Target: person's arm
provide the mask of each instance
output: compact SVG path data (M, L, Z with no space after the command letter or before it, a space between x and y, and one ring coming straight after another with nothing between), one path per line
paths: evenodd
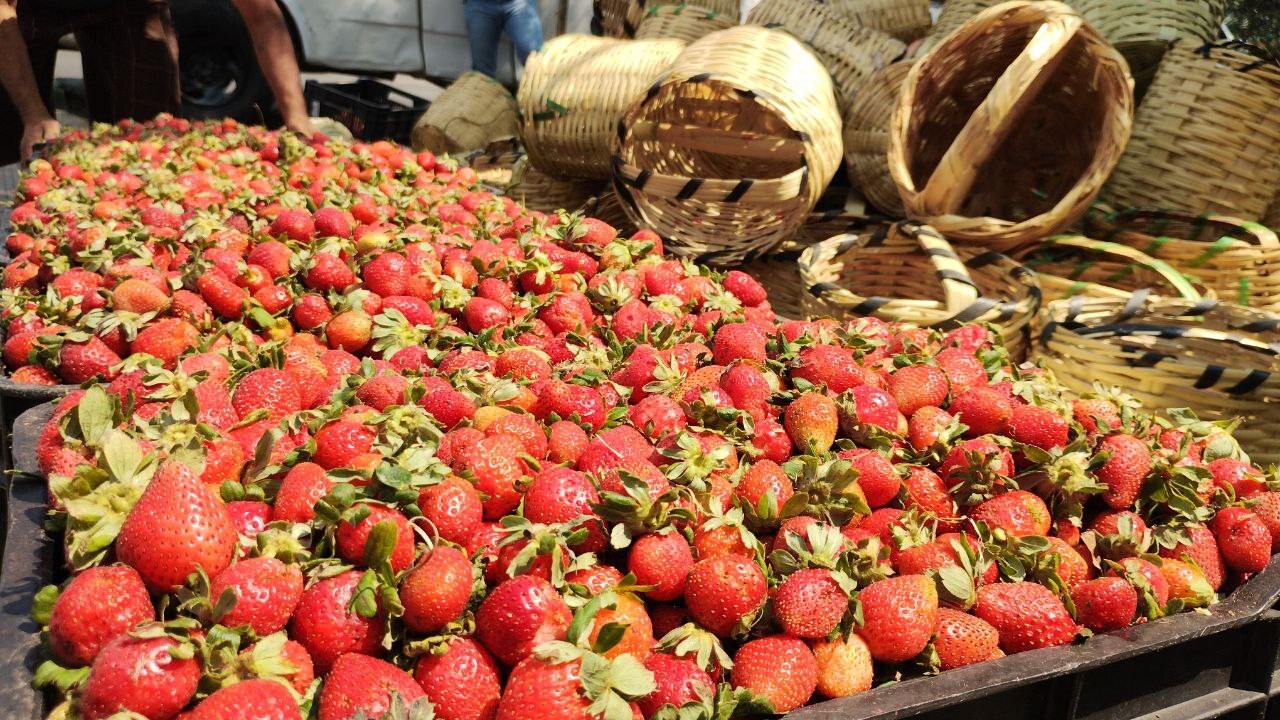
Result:
M33 146L37 143L57 137L60 132L60 125L50 114L43 101L37 88L27 51L19 26L15 9L8 1L0 0L0 82L18 111L24 126L24 131L20 148L20 156L24 161L31 157Z
M315 131L307 114L302 89L301 76L292 41L282 12L274 0L232 0L241 14L250 33L258 63L270 86L286 127L307 135L312 135Z

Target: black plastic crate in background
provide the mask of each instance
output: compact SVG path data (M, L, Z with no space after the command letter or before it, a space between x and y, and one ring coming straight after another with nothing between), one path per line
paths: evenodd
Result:
M357 139L368 141L388 139L404 143L408 142L413 125L430 104L427 100L405 93L375 79L361 78L355 82L337 84L308 80L305 85L304 96L310 115L331 118L345 125Z
M1280 594L1280 558L1275 558L1266 569L1206 613L1189 612L1092 638L1084 643L1029 652L928 677L883 686L856 696L817 703L789 714L784 720L896 720L904 717L925 720L1035 720L1280 720L1280 613L1272 608ZM40 720L45 700L30 684L39 649L37 629L30 617L32 596L43 585L66 576L58 564L57 542L42 529L46 483L36 474L35 443L52 410L52 403L25 412L14 426L14 454L18 473L9 475L6 537L0 572L0 693L6 700L6 718Z

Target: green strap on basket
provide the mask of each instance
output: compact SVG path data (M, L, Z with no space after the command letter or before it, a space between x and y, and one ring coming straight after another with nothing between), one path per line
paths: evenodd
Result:
M548 110L535 113L532 118L535 122L555 119L563 116L569 113L569 108L558 103L550 99L544 100Z
M1190 267L1199 267L1227 250L1235 243L1235 239L1229 236L1221 236L1215 241L1202 253L1187 263Z

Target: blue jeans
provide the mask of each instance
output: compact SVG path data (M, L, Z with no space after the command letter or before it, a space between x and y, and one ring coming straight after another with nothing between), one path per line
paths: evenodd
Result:
M496 75L498 45L504 29L514 45L520 63L524 64L529 54L542 46L542 30L540 18L535 0L465 0L464 9L473 69L492 77Z

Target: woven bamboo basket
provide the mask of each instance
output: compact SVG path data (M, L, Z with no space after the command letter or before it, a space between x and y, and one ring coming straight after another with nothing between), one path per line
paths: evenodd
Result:
M685 46L682 41L670 39L631 41L599 38L585 35L563 35L547 42L541 50L530 56L517 96L521 117L521 138L532 164L540 171L564 179L607 179L610 175L611 144L623 113L670 67Z
M1280 416L1280 315L1214 300L1196 301L1145 296L1127 299L1087 299L1080 296L1047 304L1044 327L1036 334L1035 358L1069 390L1083 394L1098 384L1119 387L1150 409L1190 408L1203 420L1245 419L1234 435L1255 463L1280 463L1280 434L1275 432Z
M1107 298L1128 298L1138 291L1146 290L1163 295L1198 301L1204 294L1214 298L1213 291L1200 289L1168 263L1151 257L1129 246L1073 235L1061 235L1047 238L1015 257L1036 274L1046 301L1079 295Z
M883 68L872 76L861 96L847 114L843 133L845 161L851 180L871 204L884 213L898 217L905 215L901 198L889 170L887 158L892 117L898 101L898 95L911 68L911 62L897 62Z
M1133 106L1132 85L1124 59L1073 11L1063 3L1015 1L999 5L977 14L911 67L893 119L888 163L908 217L927 222L955 242L974 242L988 249L1009 249L1064 230L1085 212L1121 155L1131 129Z
M829 72L835 88L838 107L843 116L852 106L863 102L862 94L872 76L879 70L902 56L906 49L905 44L881 31L852 24L828 6L813 0L762 0L747 14L746 23L784 30L811 47Z
M914 50L913 55L920 58L949 35L978 13L999 4L1005 0L946 0L936 21L924 39Z
M1279 191L1263 221L1266 226L1274 230L1280 231L1280 193Z
M469 159L469 164L476 172L482 182L523 204L530 209L545 212L552 212L562 209L573 210L579 208L591 197L601 193L604 184L598 181L562 180L550 176L532 167L522 152L503 152L492 154L476 154Z
M592 34L612 38L629 38L634 36L636 28L628 19L629 0L593 0L593 15L591 24Z
M690 43L712 32L737 25L737 15L728 15L702 7L682 3L652 6L644 15L636 32L636 39L642 40L668 38Z
M626 11L626 24L632 31L633 35L638 33L638 29L653 10L657 7L680 4L681 0L629 0ZM729 26L738 25L741 14L740 0L695 0L694 5L715 13L719 16L732 21Z
M1166 53L1136 117L1131 141L1100 197L1112 207L1158 207L1194 213L1220 213L1254 221L1263 218L1280 188L1280 63L1261 60L1241 44L1194 47L1187 43L1177 43Z
M905 42L909 42L924 36L932 25L929 0L829 0L832 7L857 25L882 31Z
M830 78L813 54L787 33L755 26L739 26L713 33L689 45L666 76L627 112L616 141L615 178L628 211L638 224L657 230L672 251L718 264L738 262L773 249L796 232L834 174L841 160L840 122Z
M417 151L428 150L437 154L457 154L483 149L496 140L515 136L518 129L518 112L515 99L499 82L479 72L467 72L462 75L431 104L412 130L411 139L413 148Z
M630 236L640 229L624 211L622 201L612 189L607 189L587 199L577 210L580 214L602 220L618 230L619 235Z
M1115 212L1099 206L1087 213L1083 223L1086 234L1091 237L1123 244L1166 262L1205 287L1212 289L1217 297L1243 305L1280 313L1280 240L1274 232L1259 224L1220 215L1197 215L1163 210L1131 209Z
M1025 358L1030 323L1041 304L1041 291L1033 272L1006 255L991 251L953 249L942 235L930 227L912 221L878 226L875 231L836 236L805 249L797 263L803 287L807 289L805 304L807 315L868 316L947 330L965 323L991 323L999 332L1014 359Z
M1071 4L1126 58L1138 88L1146 88L1165 52L1173 41L1184 39L1197 45L1215 39L1226 13L1226 0L1072 0Z

